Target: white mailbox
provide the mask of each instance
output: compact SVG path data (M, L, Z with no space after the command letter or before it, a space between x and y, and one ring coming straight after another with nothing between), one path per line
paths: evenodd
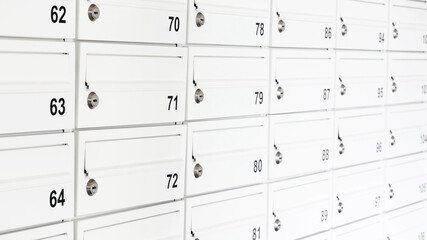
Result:
M214 194L200 196L186 199L186 216L185 239L188 240L200 239L207 240L230 239L253 239L266 240L267 231L266 220L266 209L267 198L264 185L254 187L237 189L232 191L227 191Z
M326 0L322 1L314 0L302 0L298 1L288 0L273 0L272 3L271 17L272 33L272 46L277 47L293 47L316 48L335 48L336 24L336 0Z
M377 216L369 219L354 223L350 224L346 226L335 229L332 232L333 237L331 238L334 240L353 240L360 239L379 240L383 240L383 222L381 217Z
M78 115L77 124L78 128L109 126L134 125L183 121L185 113L185 98L187 55L187 49L180 47L166 47L95 43L79 43L79 67L77 84L78 88Z
M122 209L183 198L184 188L184 177L186 127L182 125L174 126L151 127L130 129L99 130L78 132L78 154L77 179L77 216Z
M330 172L319 174L270 184L269 189L268 234L270 240L287 240L300 239L304 237L316 234L330 229L332 216L332 181Z
M425 239L427 232L427 207L425 202L424 202L410 206L391 212L387 213L384 217L384 239L397 240L416 240Z
M269 44L270 30L270 1L248 0L188 0L188 43L193 44L209 44L232 45L241 45L266 46Z
M150 0L79 0L78 25L77 38L81 40L97 40L129 42L174 43L185 43L186 39L187 11L187 0L158 0L154 1Z
M4 103L0 107L1 117L0 134L22 132L70 129L74 127L74 103L75 99L74 82L75 51L74 43L18 40L3 40L0 40L0 64L3 68L0 72L0 102Z
M189 58L187 98L187 120L193 120L213 118L233 117L247 115L255 115L266 114L268 110L269 61L267 49L227 47L210 48L204 47L190 47L189 52Z
M335 137L334 160L333 167L337 168L359 164L368 162L381 160L384 158L386 146L386 125L385 110L382 108L374 108L370 109L363 109L340 111L335 112Z
M73 225L72 221L67 223L64 223L53 225L36 228L22 231L9 233L0 235L0 240L73 240Z
M391 107L387 107L387 128L388 130L386 156L388 158L425 151L427 148L427 124L426 120L427 112L427 104L416 104L412 105L406 105Z
M30 0L19 1L9 0L4 0L0 2L0 37L14 37L37 38L71 39L75 37L75 30L76 0L40 0L36 1ZM44 62L48 66L52 66L51 65Z
M422 0L390 0L389 41L389 50L410 51L427 51L427 2Z
M334 191L333 208L333 226L336 227L381 213L383 209L383 185L384 177L383 166L381 162L373 163L334 171L333 176L333 187Z
M8 230L62 221L73 217L74 203L74 138L72 133L67 133L63 134L54 134L8 137L4 137L0 138L0 157L2 165L0 169L0 211L2 216L0 219L0 232Z
M336 69L335 92L336 96L335 101L335 108L342 108L363 107L384 105L386 101L386 84L388 79L387 76L387 60L386 53L382 52L341 51L336 51Z
M172 203L160 205L109 215L76 221L76 240L115 240L119 239L134 240L146 239L155 240L182 240L184 232L184 203L181 201Z
M385 192L385 207L386 211L391 210L423 200L427 197L427 154L423 153L387 160L386 162L385 175L386 173Z
M336 47L340 49L354 49L377 50L384 50L387 48L388 32L388 18L389 0L368 0L364 1L344 0L338 0L337 30L336 33L337 42Z
M334 95L335 64L335 52L326 50L314 50L274 49L271 53L270 98L270 113L274 114L278 113L299 112L308 111L329 109L333 108L335 93Z
M389 53L389 77L387 81L387 104L397 104L408 103L423 102L427 101L427 54L423 53Z
M319 112L315 113L305 113L278 115L270 116L269 166L269 179L275 179L289 177L323 171L329 170L332 165L333 159L334 132L333 127L334 120L331 112Z
M186 194L191 195L222 190L261 183L265 181L267 177L268 169L267 154L268 156L268 122L266 117L261 118L255 118L201 122L194 122L188 123L187 162Z

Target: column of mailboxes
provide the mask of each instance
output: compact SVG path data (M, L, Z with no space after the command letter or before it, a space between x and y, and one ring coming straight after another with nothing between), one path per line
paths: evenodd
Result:
M397 0L315 0L293 1L289 0L255 1L236 0L104 1L43 0L37 1L6 1L0 4L0 96L1 100L0 177L0 240L59 239L63 240L130 239L308 239L312 240L385 239L424 239L426 230L427 131L427 3L423 1Z

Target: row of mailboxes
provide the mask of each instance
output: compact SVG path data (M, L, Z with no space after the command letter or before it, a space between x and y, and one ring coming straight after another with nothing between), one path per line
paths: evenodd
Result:
M375 0L363 1L341 0L328 0L324 1L306 0L296 3L291 0L278 0L250 1L240 0L228 1L224 0L212 2L207 0L132 1L70 0L66 1L52 0L44 0L38 4L25 0L26 7L22 9L22 4L9 1L1 4L0 36L49 38L109 41L154 43L205 44L260 46L288 47L362 49L425 51L427 47L427 3L423 1L397 0ZM13 25L8 24L14 17L13 12L20 12L23 17Z

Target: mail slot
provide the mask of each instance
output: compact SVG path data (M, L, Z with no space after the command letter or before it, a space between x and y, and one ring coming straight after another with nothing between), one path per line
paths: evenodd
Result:
M307 50L275 49L271 51L271 57L270 96L270 113L279 113L298 112L329 109L333 108L335 95L334 91L335 65L335 55L333 51L323 50Z
M75 99L74 86L74 67L75 63L74 43L64 42L53 42L18 40L6 40L0 40L0 62L2 69L0 72L0 100L3 104L0 107L2 114L2 123L0 126L0 134L23 132L59 130L66 129L70 129L74 127L74 103Z
M189 61L187 93L187 120L196 120L214 118L234 117L241 116L266 114L268 111L268 92L269 64L268 51L265 49L247 48L231 47L190 47L189 52Z
M77 84L78 88L78 115L77 124L78 128L83 128L109 126L118 126L176 122L184 120L185 108L185 97L187 54L187 49L180 47L167 47L96 43L79 43L79 68Z
M333 240L349 240L360 239L379 240L383 240L383 221L380 216L376 216L365 220L350 224L346 226L332 230Z
M208 0L189 0L188 5L188 43L193 44L209 44L232 45L261 46L266 46L269 44L270 28L270 1L242 0L218 0L214 1Z
M183 198L184 190L184 167L186 127L182 125L172 126L105 130L82 131L77 132L78 142L77 189L77 215L79 216L116 210L179 199Z
M278 239L298 239L328 230L331 228L332 211L331 207L332 201L332 181L330 173L323 173L304 177L270 184L269 191L269 211L268 222L269 226L268 231L269 235L269 239L273 240Z
M73 225L72 221L67 223L64 223L36 228L28 230L21 231L10 233L0 235L0 240L73 240Z
M78 6L79 6L78 19L79 20L78 27L77 38L81 40L117 41L126 42L169 43L185 43L186 38L187 12L187 0L160 0L156 1L146 0L87 0L89 1L80 0Z
M73 217L74 203L74 138L72 133L65 133L61 134L54 134L23 136L5 137L0 138L0 161L2 162L0 170L0 211L2 215L0 219L0 232L15 229L62 221Z
M159 240L163 239L174 240L183 240L184 216L184 205L182 201L172 203L165 204L108 215L76 221L76 240L111 240L124 239L129 240L148 239Z
M236 239L250 239L254 238L263 240L267 239L266 234L267 230L266 221L266 208L265 206L267 202L266 189L265 185L255 186L256 187L244 188L191 198L186 199L186 216L185 239L189 240L194 239L214 240L235 238Z
M192 195L251 185L264 182L267 178L268 166L267 158L268 152L267 141L268 143L268 124L266 116L261 118L256 118L225 120L202 122L188 122L187 162L186 195Z
M328 112L318 112L316 113L303 113L279 115L274 115L270 116L270 133L269 156L269 178L274 179L283 178L307 174L329 170L332 167L333 157L334 134L333 125L334 120L332 114Z
M421 202L421 203L410 206L391 212L387 213L384 217L384 239L396 240L419 239L424 239L427 231L427 207L425 202Z

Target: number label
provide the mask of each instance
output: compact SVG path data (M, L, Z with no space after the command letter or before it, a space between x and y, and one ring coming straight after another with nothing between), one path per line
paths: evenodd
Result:
M262 170L262 160L260 159L261 160L256 160L254 161L253 172L256 173L261 172Z
M382 142L377 142L376 145L376 151L377 153L381 153L382 151Z
M384 91L383 87L379 87L378 89L377 87L377 98L383 98L384 96Z
M427 85L422 85L421 87L422 93L423 95L427 94Z
M178 187L177 183L178 179L178 174L176 173L172 174L167 174L168 181L167 188L168 189L172 188L176 188Z
M419 185L419 192L421 193L425 193L427 190L427 184L425 183L423 183Z
M427 143L427 134L423 134L420 136L421 142L421 144L423 144Z
M423 43L426 44L427 44L427 35L423 35Z
M54 5L51 9L51 21L54 23L66 23L66 20L64 18L66 14L66 8L64 6L60 6L58 9L58 6ZM59 15L59 14L61 14L60 18Z
M328 219L328 210L322 210L321 213L321 222L327 221Z
M325 31L324 38L327 39L331 39L332 37L332 28L330 27L325 27Z
M50 104L50 112L52 116L54 116L58 114L60 115L64 115L65 113L66 108L65 107L65 100L64 98L60 98L58 101L56 98L52 98Z
M263 93L262 91L260 92L255 92L256 97L255 102L255 104L263 104Z
M253 228L252 231L252 240L260 239L261 234L260 233L260 229L261 231L260 227L256 228Z
M379 34L379 43L384 43L385 41L385 33L381 32Z
M169 30L170 31L175 30L173 31L178 32L180 28L180 21L179 17L169 16L170 23Z
M323 100L329 100L330 90L330 88L326 88L328 89L323 89Z
M64 193L64 189L62 189L57 197L57 191L53 190L51 191L50 196L50 200L49 202L51 207L54 208L59 204L61 204L61 206L64 206L65 200Z
M329 159L329 149L326 149L322 150L322 161L328 161Z
M176 96L168 96L169 102L168 107L168 111L174 110L178 110L178 95Z
M381 198L382 197L378 196L376 197L375 198L375 207L379 207L381 202Z
M256 32L256 36L261 35L259 36L263 36L265 31L264 30L264 23L258 23L257 21L256 25L257 27Z

